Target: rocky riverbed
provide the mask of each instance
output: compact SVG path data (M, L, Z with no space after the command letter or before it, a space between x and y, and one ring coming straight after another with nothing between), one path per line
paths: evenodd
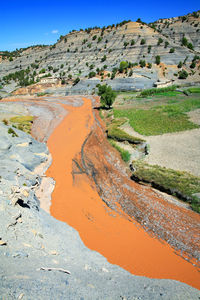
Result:
M14 133L8 134L9 127L0 122L0 243L0 259L1 263L0 274L0 294L2 299L199 299L200 295L199 291L187 285L174 280L152 279L133 275L119 267L111 264L100 254L85 247L76 230L66 224L56 220L42 209L36 195L44 174L37 169L49 159L49 152L45 144L37 141L22 131L13 128ZM65 116L60 109L60 120L53 120L58 123ZM54 106L53 116L56 110L55 99L50 99ZM75 105L80 105L80 98L76 99ZM39 139L44 140L44 130ZM38 120L42 114L37 111ZM50 129L54 128L52 123Z

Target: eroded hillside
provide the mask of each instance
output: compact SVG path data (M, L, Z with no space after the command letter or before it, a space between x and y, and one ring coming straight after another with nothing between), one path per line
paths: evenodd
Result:
M1 85L8 93L19 87L27 86L38 82L43 83L58 83L66 85L69 93L78 93L91 92L97 83L104 82L108 83L116 90L128 90L147 88L151 87L159 80L165 82L181 84L187 82L199 82L199 33L200 25L198 12L186 16L169 19L161 20L151 24L147 24L138 19L138 22L125 21L119 24L101 28L90 28L78 31L74 30L65 36L61 36L56 44L49 46L37 46L31 47L10 53L2 53L0 64L0 73ZM127 65L120 65L121 62L127 62Z

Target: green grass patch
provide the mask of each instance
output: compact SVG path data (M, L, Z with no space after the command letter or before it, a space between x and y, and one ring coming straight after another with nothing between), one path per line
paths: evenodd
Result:
M128 162L130 160L131 154L130 155L129 151L125 150L118 146L114 140L110 139L108 140L111 145L120 153L121 157L123 160L123 161Z
M0 85L0 89L3 89L3 87L4 86Z
M102 111L103 110L99 110L99 115L102 120L104 119L104 117Z
M188 92L191 93L200 93L200 87L195 87L187 89Z
M41 97L49 94L46 92L39 92L38 94L37 92L37 97Z
M114 110L114 116L118 118L121 117L127 117L131 126L139 133L147 136L154 135L158 135L162 134L167 133L182 131L190 129L199 128L199 126L189 121L187 115L183 114L176 115L170 112L170 114L154 110Z
M157 188L161 190L169 193L176 196L185 201L189 203L194 210L200 213L200 202L197 197L192 196L195 193L200 193L200 177L193 176L189 173L181 171L177 171L156 165L150 165L142 161L133 161L133 165L136 170L131 178L137 181L141 181L151 183L153 187Z
M33 117L31 116L15 116L17 117L12 117L10 120L11 124L12 122L16 128L30 134L33 120Z
M187 130L197 128L200 126L191 122L186 114L186 112L200 108L200 99L187 99L181 102L163 105L155 106L148 110L140 109L118 110L114 110L114 117L119 118L128 118L131 126L138 132L143 135L149 136L150 135L157 135Z
M120 142L127 141L132 144L137 144L143 142L144 140L137 137L135 137L126 133L125 131L118 127L119 126L121 126L124 122L119 119L120 120L115 120L108 126L107 133L108 138L110 138Z
M177 87L174 85L172 86L171 86L163 88L155 88L143 90L140 94L139 97L144 97L153 95L158 94L162 94L162 96L164 92L165 93L172 91L175 91Z
M161 96L170 97L174 97L183 93L176 91L165 91L167 92L162 92L156 93L156 96Z

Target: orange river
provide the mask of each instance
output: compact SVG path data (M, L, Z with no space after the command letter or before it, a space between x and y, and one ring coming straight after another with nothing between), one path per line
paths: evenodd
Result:
M107 258L109 262L120 266L135 275L139 275L153 278L174 279L188 284L196 288L200 289L200 272L192 264L175 254L174 250L167 244L156 239L147 234L137 223L131 222L120 214L114 213L106 207L95 189L90 185L86 175L76 176L76 181L73 183L72 170L72 160L79 151L80 153L81 147L90 131L94 121L91 102L90 100L84 98L84 104L80 107L62 106L69 112L64 119L54 130L48 140L47 144L52 156L52 164L45 174L50 177L53 177L56 182L55 188L52 195L51 215L57 219L67 223L78 231L82 240L87 247L100 253Z

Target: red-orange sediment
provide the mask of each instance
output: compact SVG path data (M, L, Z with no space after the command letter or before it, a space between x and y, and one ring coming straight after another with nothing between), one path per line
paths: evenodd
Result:
M73 174L73 164L72 160L80 153L82 146L94 123L94 118L90 100L85 100L84 104L80 107L76 108L63 105L69 113L64 119L56 128L49 138L47 143L53 159L52 164L46 174L55 179L56 183L52 198L51 214L56 218L67 223L77 229L85 245L90 248L99 252L107 258L109 262L119 265L134 274L155 278L165 278L178 280L186 283L196 288L200 288L200 274L197 269L193 265L174 253L174 251L168 244L150 236L145 230L135 222L131 222L121 214L114 212L105 205L97 192L96 187L91 182L86 174Z

